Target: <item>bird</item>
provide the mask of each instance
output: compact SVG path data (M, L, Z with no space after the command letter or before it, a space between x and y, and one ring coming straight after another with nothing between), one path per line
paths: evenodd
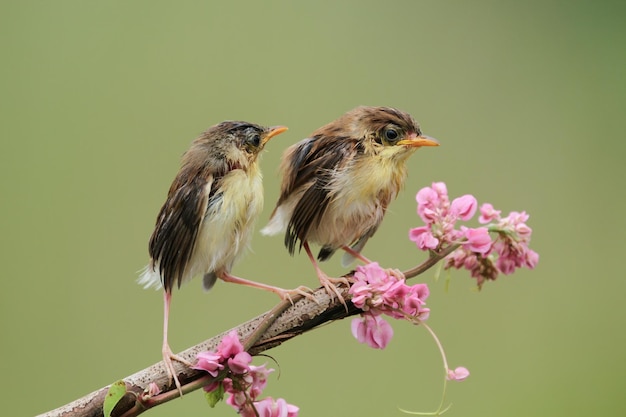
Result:
M439 141L423 134L420 126L410 114L392 107L360 106L349 111L337 119L317 129L308 137L290 146L284 151L279 169L282 176L279 198L267 224L260 232L265 235L274 235L284 233L284 244L291 255L304 248L314 267L319 280L332 298L335 294L345 307L345 302L335 285L349 285L347 278L331 278L322 271L311 251L309 243L313 243L321 246L317 257L317 261L327 261L339 248L345 251L342 264L347 267L356 257L369 264L370 260L360 254L365 244L377 231L389 206L401 189L407 175L406 161L419 148L425 146L439 146Z
M208 129L192 142L191 146L182 156L181 166L170 187L166 200L157 216L156 224L148 244L150 261L137 281L145 287L164 288L163 344L162 349L163 361L169 376L182 396L182 388L174 370L172 359L190 366L189 362L173 353L168 342L168 323L172 290L196 276L202 276L204 290L210 290L218 278L224 281L256 287L274 292L284 299L291 299L291 295L300 294L301 290L286 290L237 277L231 274L232 267L249 246L255 222L263 209L263 193L262 176L259 165L259 155L269 140L287 130L285 126L266 127L243 121L225 121Z

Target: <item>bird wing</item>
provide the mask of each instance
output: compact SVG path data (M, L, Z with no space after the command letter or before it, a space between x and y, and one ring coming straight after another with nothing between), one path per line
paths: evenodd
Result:
M149 252L153 262L153 267L158 266L163 286L166 291L170 290L176 282L179 288L185 276L185 272L193 252L198 234L206 212L214 181L213 175L203 176L191 175L181 172L176 178L169 189L168 197L157 218L156 226L149 243Z
M329 193L329 185L336 171L341 169L346 162L352 160L355 153L359 152L359 141L346 137L320 135L306 139L295 145L289 150L285 158L283 168L284 174L281 193L278 205L286 201L293 195L301 195L295 206L285 234L285 244L291 254L295 252L296 244L300 240L300 249L312 227L317 227L328 206L331 197Z

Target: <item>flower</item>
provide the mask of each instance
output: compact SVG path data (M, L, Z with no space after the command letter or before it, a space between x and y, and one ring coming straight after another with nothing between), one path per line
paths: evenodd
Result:
M198 353L194 369L204 370L214 377L218 377L222 369L228 370L221 379L217 378L203 388L209 394L208 398L211 406L222 399L224 393L229 393L226 403L233 407L243 416L267 416L296 417L298 412L298 407L288 404L282 398L274 401L270 398L259 402L255 401L267 384L267 377L274 369L267 369L265 365L257 366L251 365L252 358L250 354L244 350L236 331L232 331L223 337L218 346L217 353L209 351ZM260 412L255 411L255 405Z
M464 245L469 251L484 254L488 253L490 251L492 242L487 228L483 227L475 228L468 228L464 226L461 226L461 230L467 241Z
M480 215L478 221L482 224L486 224L492 221L500 218L501 211L495 210L493 206L489 203L484 203L480 208Z
M253 403L259 417L298 417L299 409L297 406L289 404L282 398L275 400L271 397L267 397L261 401ZM251 417L256 415L254 414L250 414Z
M193 369L202 370L208 372L211 376L216 377L220 370L224 369L224 367L221 363L223 359L221 355L209 351L197 353L197 363L193 367Z
M445 268L463 268L469 270L472 277L476 278L479 289L486 280L495 280L500 273L507 275L512 274L517 268L526 267L530 269L535 268L539 260L539 255L528 247L532 230L526 223L529 217L528 213L512 211L505 217L489 203L485 203L480 206L480 214L478 222L487 226L475 228L463 226L456 230L456 221L468 221L474 216L478 205L475 197L468 194L455 198L450 204L445 183L432 183L431 187L424 187L416 194L417 212L426 224L409 230L409 239L415 243L419 249L437 251L460 243L461 247L447 257ZM495 234L494 239L490 233Z
M228 359L227 363L229 368L233 373L238 374L243 374L249 371L249 366L252 360L252 358L250 354L244 351L238 353L233 357Z
M417 247L423 250L432 249L436 249L439 243L439 239L435 238L431 231L429 226L423 226L411 229L409 233L409 239L416 243Z
M458 367L453 370L448 369L447 374L447 379L450 380L461 381L467 378L470 374L468 369L464 367Z
M450 209L450 213L464 221L470 220L474 215L477 209L477 201L475 197L468 194L461 197L459 197L453 200Z
M239 353L244 351L243 346L239 340L239 336L235 330L233 330L223 337L218 346L218 353L221 357L226 358L233 357Z
M371 314L362 314L360 318L356 318L352 320L351 327L353 336L361 343L365 343L369 346L376 349L384 349L387 345L393 336L393 330L390 324L380 316Z
M403 318L406 316L418 316L422 313L427 313L428 309L422 308L429 293L426 284L417 284L413 286L408 286L405 281L381 268L378 263L374 262L363 266L358 266L354 274L355 283L351 287L349 291L352 296L351 302L358 308L376 315L381 313L389 315L395 318Z

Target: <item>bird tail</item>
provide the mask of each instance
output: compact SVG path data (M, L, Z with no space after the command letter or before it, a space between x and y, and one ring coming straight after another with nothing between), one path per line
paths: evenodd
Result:
M214 285L217 279L218 278L216 273L214 272L208 272L210 273L206 273L203 277L203 288L205 291L209 291Z
M162 288L162 283L160 274L157 267L155 269L151 262L146 267L141 270L141 274L137 280L138 285L143 285L144 289L153 288L158 289Z
M286 215L285 210L282 206L277 206L272 214L268 223L262 230L261 228L261 234L268 236L277 235L277 234L285 232L289 219Z

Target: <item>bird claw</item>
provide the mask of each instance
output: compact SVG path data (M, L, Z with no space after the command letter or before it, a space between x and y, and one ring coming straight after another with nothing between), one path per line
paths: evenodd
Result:
M326 276L321 276L320 274L319 278L320 282L324 287L331 298L331 300L334 300L334 296L337 296L338 301L345 307L346 311L349 311L345 300L336 286L342 284L348 287L351 285L348 279L344 277L337 278L333 278Z
M296 288L291 290L284 290L279 293L278 294L282 300L288 300L294 306L293 296L302 296L309 299L319 305L319 301L312 295L313 290L305 286L300 286Z
M183 364L186 366L190 367L194 366L190 362L183 358L173 353L169 347L163 349L163 360L166 370L168 373L170 382L173 380L181 398L183 395L181 383L176 375L172 360L174 360Z
M385 271L388 276L392 276L397 278L399 280L405 280L406 278L403 272L396 268L386 268Z

